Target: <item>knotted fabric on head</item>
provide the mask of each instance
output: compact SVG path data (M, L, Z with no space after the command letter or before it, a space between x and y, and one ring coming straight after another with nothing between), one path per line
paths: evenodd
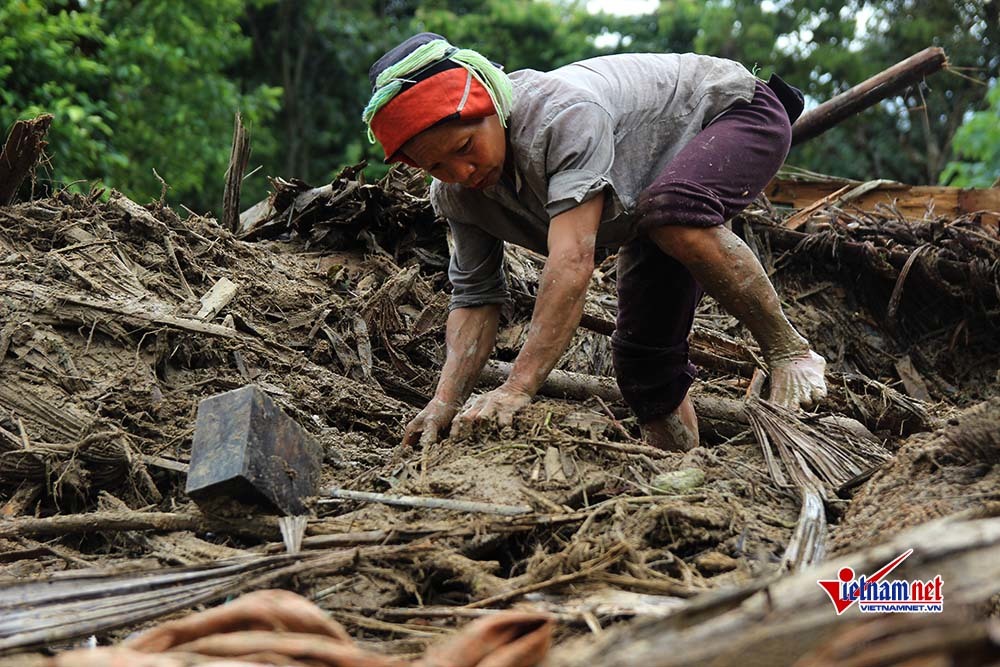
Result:
M476 51L454 47L438 34L421 33L408 39L385 54L371 68L369 73L373 94L361 117L368 127L369 141L381 143L387 162L400 161L411 163L400 151L401 146L418 133L443 122L458 119L472 120L497 114L504 128L512 106L513 92L511 81L502 70Z

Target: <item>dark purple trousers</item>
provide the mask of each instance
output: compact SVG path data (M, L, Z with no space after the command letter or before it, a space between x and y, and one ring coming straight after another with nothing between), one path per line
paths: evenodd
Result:
M768 85L758 82L752 102L734 105L692 139L646 190L641 193L637 210L639 236L619 250L617 269L618 311L616 329L612 341L616 379L624 397L642 423L674 412L683 400L697 373L688 359L688 340L702 288L684 266L663 252L648 238L648 231L661 225L708 227L724 224L754 200L781 166L790 147L791 132L788 112Z

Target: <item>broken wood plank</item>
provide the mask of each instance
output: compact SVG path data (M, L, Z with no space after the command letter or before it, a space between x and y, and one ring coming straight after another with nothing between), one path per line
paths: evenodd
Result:
M818 210L832 203L840 203L839 197L847 192L851 189L851 185L846 185L836 191L822 198L803 208L787 218L783 223L783 226L788 229L798 229L805 224L810 217Z
M208 321L214 319L217 314L230 303L235 296L238 290L238 286L227 278L223 276L215 283L209 291L200 298L201 308L195 316L197 320Z
M872 190L860 192L849 199L850 207L865 211L874 211L878 205L892 206L905 217L911 219L923 219L930 208L935 215L953 218L972 213L985 212L980 218L980 224L987 229L997 230L1000 217L1000 188L959 188L943 186L914 186L882 180ZM787 178L774 178L765 189L765 196L774 204L801 209L814 205L825 199L835 199L844 188L859 188L867 184L862 182L835 178L816 181ZM786 219L785 227L794 229Z
M225 184L223 200L223 214L221 222L222 226L231 232L236 233L240 226L240 197L242 180L247 167L250 155L250 140L249 133L243 124L241 113L235 112L233 139L230 158L225 177Z
M17 121L14 125L0 154L0 205L6 205L12 202L21 184L35 166L47 145L44 139L53 119L52 114L43 114L33 119Z
M936 72L948 65L946 54L940 47L929 47L887 69L803 114L794 124L792 130L792 144L795 145L817 136L849 117L881 101L898 93L927 76Z
M58 515L42 518L26 517L0 522L0 538L27 537L59 537L72 534L81 534L105 531L109 532L138 531L178 531L215 532L228 531L248 537L279 539L280 533L276 519L258 517L251 520L228 521L221 519L209 519L201 515L157 512L92 512L67 515Z
M233 329L188 318L177 317L149 309L134 303L118 303L97 300L85 295L56 290L34 283L23 281L11 281L3 283L3 289L7 294L23 298L31 302L35 309L46 309L38 303L39 299L55 302L66 303L86 308L123 316L151 323L209 335L246 340L255 340Z
M189 469L189 464L184 462L159 456L141 454L139 457L143 464L149 466L180 473L187 475Z
M322 495L337 499L379 503L389 505L415 508L440 509L472 513L494 514L504 516L513 516L532 513L534 508L526 505L505 505L465 500L399 495L357 491L331 487L322 491Z

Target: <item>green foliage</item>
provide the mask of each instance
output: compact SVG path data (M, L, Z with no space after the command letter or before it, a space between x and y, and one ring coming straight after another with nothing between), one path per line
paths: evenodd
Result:
M360 114L370 94L366 70L382 52L421 29L441 33L457 44L476 49L510 69L530 68L544 70L610 51L698 52L736 59L765 77L773 71L803 89L812 104L827 99L929 45L942 46L961 75L941 73L794 149L788 162L818 171L856 178L891 178L911 182L984 183L997 175L998 94L986 100L984 82L1000 68L1000 2L937 0L773 0L662 0L653 14L622 17L588 13L585 0L177 0L168 2L121 0L8 0L0 3L0 130L17 119L48 111L56 116L50 134L51 177L58 182L80 181L81 190L98 181L143 201L160 194L153 168L172 186L169 199L202 210L217 210L230 146L233 112L239 107L253 130L251 166L264 165L243 187L246 204L264 195L267 175L293 176L317 183L331 179L343 165L368 158L370 178L385 173L378 147L368 144Z
M531 0L473 0L469 2L432 2L424 4L416 13L412 33L424 30L441 34L457 45L478 50L494 61L503 63L508 71L528 68L546 70L607 52L594 46L594 36L601 27L600 18L588 13L583 2L556 3Z
M114 146L128 155L127 163L112 163L106 177L112 184L127 184L130 191L143 198L154 197L160 190L153 168L173 187L173 198L199 208L218 208L230 152L234 112L239 108L252 131L255 160L273 154L274 146L264 123L280 103L280 88L260 85L242 95L238 83L227 77L224 69L249 51L249 40L243 35L237 20L244 13L244 0L175 0L169 3L104 0L93 4L109 34L114 36L113 48L106 49L102 57L115 74L110 95L116 116Z
M960 159L949 163L942 174L941 183L963 187L989 187L1000 181L1000 82L995 80L988 97L991 105L988 109L973 114L957 131L954 140L954 147Z
M329 181L343 165L369 159L372 164L381 164L381 157L365 138L361 114L370 94L367 76L368 67L383 51L409 34L408 24L414 8L398 1L379 5L348 0L266 0L255 2L244 18L244 30L252 38L253 50L238 74L248 86L279 84L285 93L273 132L280 142L281 156L266 166L267 175L293 176L311 182Z
M68 3L44 3L37 0L14 0L0 5L0 130L5 134L16 120L50 112L55 118L49 136L49 152L58 173L70 175L72 179L93 179L102 177L102 170L95 165L127 162L123 155L107 150L116 116L105 93L105 83L111 75L110 68L94 56L107 40L97 16L67 10Z
M125 0L94 0L83 5L60 0L13 0L0 8L0 85L3 102L0 121L7 128L14 120L47 112L55 116L49 139L53 181L64 183L82 180L84 190L94 181L118 188L140 201L157 197L161 188L154 169L172 186L171 199L202 209L218 208L230 146L234 111L242 109L246 121L254 130L256 154L275 150L265 124L280 100L280 89L259 85L245 95L223 70L250 46L236 21L245 8L242 0L186 0L169 3L136 3Z

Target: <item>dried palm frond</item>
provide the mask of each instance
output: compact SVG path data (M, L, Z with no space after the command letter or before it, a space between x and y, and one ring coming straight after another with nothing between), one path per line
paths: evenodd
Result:
M824 422L821 430L799 418L794 412L752 396L746 404L746 413L756 438L761 445L769 473L775 483L784 488L797 488L802 498L802 506L796 528L784 555L783 566L793 571L807 565L820 562L825 558L826 524L824 504L831 496L833 489L887 461L892 456L879 442L862 437L836 422Z

